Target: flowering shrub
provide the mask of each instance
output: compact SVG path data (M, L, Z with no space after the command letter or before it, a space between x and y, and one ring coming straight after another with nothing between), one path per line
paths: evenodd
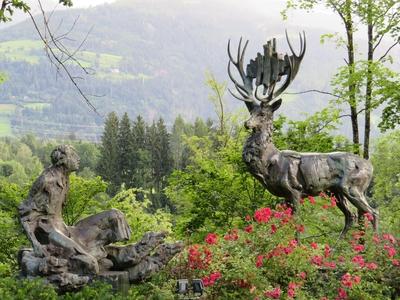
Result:
M336 206L336 199L324 194L319 197L310 197L302 201L301 214L293 216L291 208L279 204L273 209L268 207L257 210L253 216L245 216L242 227L232 229L224 234L210 233L205 237L205 244L188 246L186 263L192 271L194 277L202 278L205 286L208 299L373 299L390 299L400 296L400 270L399 239L387 233L380 235L373 233L370 224L370 216L365 216L364 232L354 227L345 239L337 241L341 227L336 225L340 218ZM295 237L300 235L299 243Z

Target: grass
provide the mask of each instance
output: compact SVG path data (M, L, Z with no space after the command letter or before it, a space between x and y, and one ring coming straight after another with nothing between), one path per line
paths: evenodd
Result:
M11 123L10 122L9 118L5 116L0 116L0 137L3 136L8 136L12 135Z
M0 102L0 116L7 116L11 115L15 112L16 108L16 105L12 104L1 104Z
M33 52L39 50L43 48L43 44L39 41L29 40L17 40L15 41L9 41L0 43L0 58L13 61L23 61L27 62L31 64L35 64L39 63L40 56L36 54L32 53Z
M51 104L50 103L36 102L34 103L26 103L23 105L26 109L27 108L35 110L40 111L51 106Z

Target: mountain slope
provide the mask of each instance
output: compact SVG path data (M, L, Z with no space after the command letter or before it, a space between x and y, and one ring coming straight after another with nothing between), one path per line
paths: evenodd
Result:
M132 118L139 113L149 120L162 116L170 124L179 113L189 120L197 116L213 117L212 106L207 99L209 91L204 82L204 73L210 69L220 81L228 81L226 73L227 58L226 49L227 40L231 37L234 44L243 36L250 39L247 59L254 57L268 37L278 37L278 51L287 51L287 46L283 38L284 26L279 15L273 15L266 19L264 15L249 8L246 12L238 3L227 6L227 2L222 0L206 1L160 0L122 0L115 3L82 10L75 9L56 12L52 18L55 29L61 21L64 31L68 30L79 15L78 22L73 31L73 38L79 42L93 25L93 30L78 57L84 64L96 70L95 74L79 82L87 94L102 96L91 99L102 115L114 110L120 113L127 111ZM81 138L96 140L101 132L103 120L86 107L68 80L56 77L56 72L49 64L38 42L31 41L37 38L29 21L1 31L0 40L0 69L8 72L10 80L1 86L0 103L16 105L15 114L9 117L14 133L23 133L31 130L40 135L53 136L72 133ZM323 48L319 43L320 32L314 28L288 27L289 32L293 34L293 43L298 44L296 32L303 29L307 30L308 46L306 57L292 89L297 90L326 87L336 64L341 63L336 49ZM316 108L326 105L327 98L311 95L299 97L287 97L282 110L292 117L299 117L300 112L311 111L308 107ZM227 96L229 107L241 105ZM29 108L26 103L46 104Z

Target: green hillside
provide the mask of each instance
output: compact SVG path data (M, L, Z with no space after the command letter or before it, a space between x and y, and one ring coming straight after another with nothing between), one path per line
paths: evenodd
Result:
M122 1L83 10L57 11L52 18L53 26L57 27L62 19L62 29L57 30L61 34L70 29L78 16L78 21L69 40L64 40L71 49L76 48L93 25L93 29L83 47L76 56L83 66L89 68L89 77L72 67L74 76L83 78L78 81L82 89L87 95L96 95L90 98L102 116L114 110L120 114L127 111L131 117L140 114L151 120L162 116L169 125L179 113L190 121L197 117L214 117L213 106L208 100L209 91L204 83L206 70L212 71L220 81L227 81L226 66L227 62L226 43L229 38L236 42L243 35L251 40L248 52L249 59L261 50L266 37L281 37L285 27L293 34L302 29L307 29L308 51L300 72L292 88L298 90L327 87L331 74L340 60L337 50L327 47L322 51L319 42L320 31L310 28L293 28L282 23L279 15L273 16L267 20L259 14L244 14L238 5L230 7L230 14L226 14L223 1L204 1L163 0L151 1L136 0L132 1ZM16 134L32 131L40 135L53 136L74 132L78 137L98 139L104 121L86 106L70 82L60 76L46 58L41 42L37 41L30 22L25 22L1 31L0 40L0 69L8 74L9 80L1 85L1 103L18 105L10 119L12 131ZM304 111L304 101L315 110L324 106L329 98L312 95L291 98L282 110L291 117L299 118L299 111ZM40 111L26 103L42 103L46 105ZM286 41L279 39L280 51L287 51ZM233 100L228 102L231 110L241 104ZM326 62L327 55L333 58ZM316 66L321 71L315 72Z

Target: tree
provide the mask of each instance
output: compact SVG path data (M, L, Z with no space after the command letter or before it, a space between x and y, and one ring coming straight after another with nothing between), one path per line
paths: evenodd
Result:
M378 80L374 78L376 74L385 72L383 64L390 52L400 41L399 37L400 3L395 0L380 0L376 1L368 0L353 1L349 0L288 0L286 9L283 13L285 17L288 9L297 8L310 10L319 5L323 5L332 10L338 15L344 26L346 36L344 39L334 34L325 35L325 37L336 37L339 45L345 45L347 53L346 66L339 71L334 82L339 102L344 102L349 105L352 130L352 135L355 153L359 153L360 134L358 117L363 111L365 115L363 156L368 159L370 141L371 111L386 101L389 106L393 108L398 100L393 89L391 94L385 93L386 100L382 101L375 101L374 93L388 89L382 88L385 82L379 81L381 85L377 84ZM367 30L367 55L365 60L356 60L354 35L361 25L365 25ZM394 42L390 47L382 51L383 55L378 58L374 56L386 35L390 35ZM390 120L389 115L395 112L391 109L384 109L383 121ZM359 93L363 86L365 91L364 96L360 100ZM362 73L366 76L359 76L359 67L363 67ZM383 123L393 127L393 122ZM337 80L338 76L341 80Z
M118 166L119 174L118 178L119 184L125 184L125 186L130 186L132 179L132 167L129 162L130 162L131 158L130 159L131 153L130 154L131 146L131 136L132 138L131 129L131 121L129 118L127 113L125 113L122 118L119 124L117 143L118 151Z
M118 117L115 112L109 113L105 122L104 132L101 139L100 152L100 158L98 162L97 169L98 174L105 180L111 183L110 188L109 186L111 192L114 193L118 190L119 186L117 180L119 171L118 168L118 137L119 121Z

